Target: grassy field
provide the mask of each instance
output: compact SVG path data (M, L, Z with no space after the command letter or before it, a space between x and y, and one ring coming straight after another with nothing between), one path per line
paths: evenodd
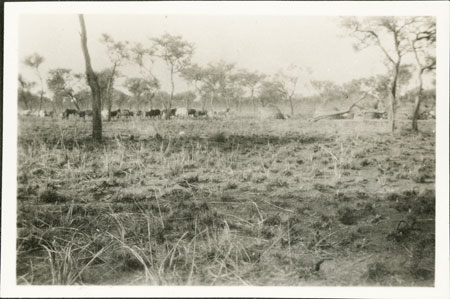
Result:
M97 145L90 140L91 122L78 120L41 119L29 117L20 119L18 149L17 284L156 285L337 285L430 286L434 285L435 220L435 156L434 121L419 122L422 133L414 134L408 130L410 123L405 121L395 135L389 134L387 121L325 121L310 123L298 120L261 120L249 118L214 120L135 120L104 123L104 141Z

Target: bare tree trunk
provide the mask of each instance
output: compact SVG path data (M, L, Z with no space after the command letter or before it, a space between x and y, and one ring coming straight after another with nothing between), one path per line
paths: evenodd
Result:
M174 93L174 88L175 90L174 84L174 80L173 76L174 72L174 68L172 64L171 66L171 70L170 74L171 82L171 90L170 99L168 104L168 108L165 110L167 111L166 115L166 119L170 119L171 113L172 104Z
M55 116L56 114L56 109L54 101L51 101L52 109L52 110L54 114Z
M116 62L115 62L111 71L111 74L108 80L106 91L107 103L108 117L108 121L112 120L111 119L112 101L112 87L114 80L117 64Z
M112 104L111 98L108 94L107 108L108 114L108 121L111 121L111 118Z
M290 108L291 112L291 116L295 115L294 114L294 108L293 104L292 97L289 97Z
M101 141L102 137L102 131L101 108L101 93L99 84L97 76L93 70L91 64L90 57L87 46L87 35L84 17L81 13L79 16L79 20L81 28L81 41L82 49L85 60L87 80L91 90L92 94L93 125L93 129L92 133L93 139L97 141Z
M26 110L30 110L30 105L29 103L27 94L22 89L20 92L21 99L22 98L25 105Z
M397 94L396 96L398 78L400 66L400 61L399 59L395 65L395 69L394 78L392 82L391 90L390 95L390 110L389 117L391 130L392 134L395 130L396 111L397 99Z
M421 101L422 101L423 87L423 82L422 75L423 71L421 70L420 69L419 78L419 88L417 96L415 100L414 110L413 114L412 125L412 130L416 132L418 131L418 121L420 109Z
M256 113L256 106L254 92L255 94L255 90L252 86L252 88L251 92L250 97L252 101L253 111L253 113Z
M210 100L210 108L212 112L214 110L213 106L213 102L215 97L215 93L214 91Z
M41 91L40 94L40 101L39 110L40 112L42 108L43 96L43 91Z
M390 98L389 109L388 118L390 122L390 126L392 134L395 130L395 99L393 95L391 93Z

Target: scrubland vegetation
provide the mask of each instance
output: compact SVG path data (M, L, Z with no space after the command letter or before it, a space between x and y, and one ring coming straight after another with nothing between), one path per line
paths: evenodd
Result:
M203 285L355 285L432 286L434 282L435 222L435 159L434 120L420 121L421 133L412 133L408 121L399 121L397 134L390 135L388 122L381 120L345 120L307 122L294 118L286 120L261 120L250 116L219 119L120 120L104 123L101 143L91 139L91 122L76 119L62 120L55 118L21 117L19 121L17 220L17 284L58 284Z

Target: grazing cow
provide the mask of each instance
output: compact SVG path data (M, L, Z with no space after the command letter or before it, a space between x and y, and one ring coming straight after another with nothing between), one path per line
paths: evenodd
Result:
M199 117L207 117L208 115L208 111L203 111L205 110L199 111L201 110L197 111L196 116Z
M45 111L45 116L48 117L53 117L54 115L54 111Z
M188 110L185 108L176 108L175 115L177 117L187 117L188 115Z
M150 111L146 111L145 113L145 117L149 117L152 118L156 117L160 119L161 117L161 110L159 109L151 109Z
M78 111L78 113L79 117L85 119L85 117L93 117L93 111L91 110L85 110L83 111ZM107 111L105 110L103 111L102 110L101 114L103 118L103 112L105 111L106 112L106 116L104 117L107 117Z
M143 116L143 112L139 110L140 111L138 111L135 113L136 117L140 117Z
M195 109L188 109L188 114L187 112L188 116L193 116L194 118L197 114L197 110Z
M78 110L74 109L66 109L63 113L62 118L65 119L69 119L69 116L72 115L76 115L78 114Z
M121 109L116 109L118 110L111 111L111 118L115 117L115 118L119 119L121 115Z

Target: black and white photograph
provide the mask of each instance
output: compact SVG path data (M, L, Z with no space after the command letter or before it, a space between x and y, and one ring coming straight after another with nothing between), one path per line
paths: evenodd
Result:
M271 297L448 298L449 294L449 143L449 7L448 2L323 3L282 2L132 2L6 3L5 8L2 198L2 297L69 296L158 296Z

